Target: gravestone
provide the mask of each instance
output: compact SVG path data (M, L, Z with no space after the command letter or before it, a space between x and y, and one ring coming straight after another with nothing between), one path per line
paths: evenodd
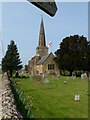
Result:
M90 80L90 72L89 74L89 82Z
M60 74L57 74L57 78L60 78Z
M88 79L87 74L85 72L83 75L83 79L86 80Z
M77 95L78 102L80 99L80 95Z
M59 78L58 74L55 74L57 75L53 76L55 80L58 80Z
M77 101L78 99L77 100L77 96L76 94L74 100Z
M76 79L76 76L73 76L73 79Z
M67 83L65 79L64 84L66 84Z
M40 83L41 81L41 76L39 75L38 75L34 76L34 78L36 83Z
M75 79L76 77L76 75L73 71L72 76L72 78Z
M74 100L77 101L81 100L80 99L80 95L75 95L75 96Z
M60 77L60 74L57 74L56 78L57 76L57 81Z
M66 80L69 80L69 77L67 75Z
M45 77L44 83L47 84L49 83L49 80L46 78Z
M72 75L73 80L74 79L76 79L76 76L74 72Z
M83 80L87 80L88 78L87 74L85 73L83 74L81 74L81 79Z
M83 81L83 74L81 74L81 78Z
M45 76L44 72L42 75L43 79Z

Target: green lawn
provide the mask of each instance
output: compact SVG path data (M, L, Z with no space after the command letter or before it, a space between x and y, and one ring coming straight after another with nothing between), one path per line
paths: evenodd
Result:
M87 81L83 81L79 78L74 79L70 78L67 80L67 84L64 84L64 80L66 80L66 77L63 77L63 76L59 78L61 79L55 80L57 78L53 77L50 77L48 78L50 82L49 84L44 84L44 79L42 79L41 83L36 83L33 79L31 80L28 78L20 78L17 80L15 80L17 84L18 87L22 88L22 90L27 97L29 96L29 100L31 108L32 114L35 118L87 118L88 116L88 96L86 91L88 88L88 83ZM80 96L80 101L76 102L75 103L74 98L75 94L79 94Z

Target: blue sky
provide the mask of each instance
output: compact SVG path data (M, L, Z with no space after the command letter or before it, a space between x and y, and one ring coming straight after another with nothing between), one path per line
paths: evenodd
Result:
M88 38L90 41L90 21L89 23L90 19L90 2L89 0L88 7Z
M2 30L2 5L0 1L0 61L2 60L2 47L1 49L2 45L1 38L2 40L1 36L2 32L1 34ZM0 63L1 63L2 62L0 62Z
M76 34L83 35L86 37L88 37L88 3L82 2L57 2L58 11L54 17L51 17L38 8L33 5L28 3L29 2L4 2L6 3L2 3L2 37L4 49L4 53L5 53L7 49L7 45L9 44L11 40L14 40L17 45L20 55L24 65L27 64L29 59L34 56L36 52L35 49L36 49L39 37L39 33L41 20L41 15L43 15L45 31L46 39L47 46L49 41L52 41L52 45L49 51L50 52L54 52L59 48L59 44L62 40L64 38L68 36Z

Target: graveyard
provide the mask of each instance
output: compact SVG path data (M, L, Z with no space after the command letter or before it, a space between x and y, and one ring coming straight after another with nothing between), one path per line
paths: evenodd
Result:
M32 118L88 118L88 94L89 96L88 89L88 80L83 80L79 77L73 78L72 77L60 76L60 78L53 76L49 76L44 78L43 77L39 80L35 80L37 79L33 77L27 78L13 78L13 81L18 88L22 91L23 96L25 96L25 98L28 98L26 102L27 102L30 107ZM78 101L75 97L75 96L78 97Z

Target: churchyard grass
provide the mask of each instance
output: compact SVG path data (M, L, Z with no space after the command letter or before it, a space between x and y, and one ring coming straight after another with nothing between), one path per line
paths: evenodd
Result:
M88 84L87 80L80 80L82 79L78 77L74 79L70 77L68 80L63 76L61 76L61 77L57 79L56 77L48 77L48 79L50 83L46 84L44 82L44 78L41 79L41 83L36 83L34 79L26 78L22 78L14 79L14 81L16 81L17 86L22 89L22 90L26 97L30 97L28 99L28 101L30 104L31 109L32 117L37 118L87 118L88 116L88 97L87 92L88 88ZM80 99L79 101L75 101L74 98L75 95L79 95L78 94L80 95ZM66 79L66 85L64 82Z

